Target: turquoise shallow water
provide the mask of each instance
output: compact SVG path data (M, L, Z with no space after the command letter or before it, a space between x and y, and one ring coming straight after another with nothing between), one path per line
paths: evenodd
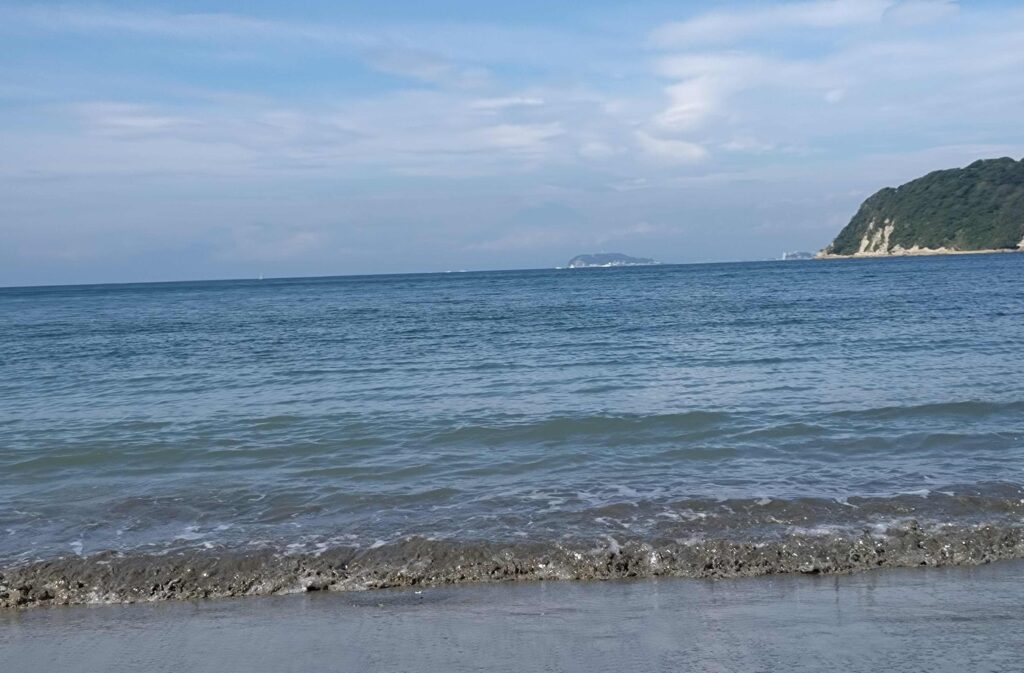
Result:
M0 561L20 561L117 549L128 552L264 548L313 551L339 545L369 547L415 535L458 540L760 539L790 533L885 527L895 521L1019 524L1024 512L1024 384L1018 371L1024 344L1024 255L1007 255L125 285L0 289Z

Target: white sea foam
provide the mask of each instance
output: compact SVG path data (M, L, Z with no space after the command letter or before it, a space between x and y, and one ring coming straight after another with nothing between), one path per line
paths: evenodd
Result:
M178 540L192 541L199 540L207 536L206 534L201 532L198 526L190 525L185 527L183 531L176 536Z

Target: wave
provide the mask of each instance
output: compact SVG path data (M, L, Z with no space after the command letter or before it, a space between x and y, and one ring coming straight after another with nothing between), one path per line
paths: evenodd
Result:
M894 567L976 565L1004 559L1024 558L1024 527L985 524L974 526L940 525L925 528L912 522L878 533L838 534L829 529L805 530L770 542L747 542L723 539L682 541L630 540L620 542L609 536L600 546L549 542L498 543L436 540L419 537L366 548L336 547L316 553L289 554L266 550L251 553L196 551L161 556L103 553L85 557L61 558L0 569L0 608L79 604L126 603L282 594L315 591L345 591L467 583L540 580L600 580L665 576L691 578L734 578L787 573L820 574L846 573Z
M1024 412L1024 401L996 402L968 400L910 405L902 405L833 412L831 416L861 420L887 420L908 418L939 419L943 420L956 419L975 419L1001 415L1017 417Z
M581 437L605 437L611 435L627 435L634 438L638 432L660 431L665 432L691 432L703 430L726 423L731 416L724 412L695 410L688 412L650 415L636 414L576 416L553 416L530 422L487 425L463 425L454 429L441 432L431 438L434 444L447 445L470 441L474 442L487 441L497 442L550 441Z

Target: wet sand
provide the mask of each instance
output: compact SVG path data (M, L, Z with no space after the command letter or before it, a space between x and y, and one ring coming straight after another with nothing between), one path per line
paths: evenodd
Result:
M253 554L185 553L162 556L104 554L42 561L6 569L0 566L0 610L80 604L125 603L273 595L308 592L444 586L465 583L560 580L604 580L665 577L702 579L747 577L781 574L838 574L889 568L972 566L999 560L1024 558L1024 530L1017 525L945 526L922 528L914 521L878 536L867 531L855 536L792 535L771 541L707 540L693 543L632 541L620 544L613 540L598 549L549 542L506 544L474 543L416 538L364 550L337 548L318 554L281 555L269 551Z
M262 598L0 612L0 668L7 673L66 671L205 671L254 673L292 671L676 671L1021 671L1024 641L1024 562L1010 561L977 567L891 570L840 576L782 576L721 580L656 579L600 582L543 582L361 592L309 594Z

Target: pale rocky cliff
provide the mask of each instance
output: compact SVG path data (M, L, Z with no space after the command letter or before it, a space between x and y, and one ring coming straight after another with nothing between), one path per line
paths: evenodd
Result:
M977 161L964 168L937 171L896 188L885 188L868 198L848 224L830 245L818 253L818 257L910 255L1024 250L1024 160L1003 159Z

